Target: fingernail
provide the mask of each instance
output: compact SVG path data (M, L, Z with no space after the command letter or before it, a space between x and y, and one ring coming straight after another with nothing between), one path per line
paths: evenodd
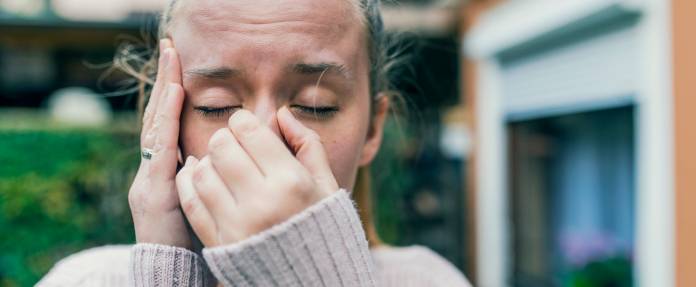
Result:
M187 166L192 163L193 157L194 156L188 156L185 162L185 166Z

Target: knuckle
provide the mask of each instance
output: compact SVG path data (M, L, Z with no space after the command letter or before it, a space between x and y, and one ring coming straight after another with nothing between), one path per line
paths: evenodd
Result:
M277 176L278 180L281 186L288 188L292 188L299 183L299 181L297 177L293 173L287 172L289 173L281 173L283 174Z
M224 128L215 132L210 139L208 143L208 148L210 152L214 152L214 151L223 147L229 143L229 136L231 135L229 130L225 128Z
M279 210L270 204L266 201L260 200L253 200L248 203L248 207L251 212L255 215L253 221L257 226L250 228L254 230L248 231L253 234L258 230L262 230L275 224L280 220L276 220L279 216Z
M312 130L305 135L304 141L303 139L304 144L311 148L314 148L323 146L322 141L321 143L321 138L318 133Z
M141 140L145 147L151 147L155 141L156 137L156 136L152 130L148 130L143 133Z
M305 202L303 203L309 202L314 198L316 197L316 194L314 190L308 187L306 187L295 191L296 198L301 202Z
M136 190L132 189L131 189L128 194L128 200L129 204L131 207L136 206L137 203L141 201L140 200L142 196L143 195Z
M321 142L321 138L319 134L315 131L311 129L308 129L307 133L305 136L305 140L308 142Z
M200 207L196 200L192 198L188 198L190 199L181 200L180 204L183 212L188 216L193 215L197 213Z
M229 121L229 126L235 134L241 137L248 137L255 133L261 126L260 122L252 115L248 111L240 110L231 117Z
M211 159L209 156L205 156L199 163L198 165L202 170L213 169L213 167Z
M309 176L302 173L287 173L282 179L282 184L293 193L300 192L304 192L311 189L311 183L312 179Z
M152 148L157 152L168 152L169 154L173 153L176 155L178 144L176 136L172 134L167 132L163 132L155 136L155 144Z
M147 204L147 201L148 193L143 191L145 190L142 186L135 184L137 185L132 186L127 196L129 204L132 210L138 210L142 209L143 206Z
M198 165L193 169L192 174L192 178L194 182L194 183L198 185L203 178L205 171L205 167L201 161L201 164Z
M169 120L169 118L167 114L163 112L158 112L154 119L154 127L157 127L161 125Z
M208 181L207 174L208 170L212 167L210 160L206 157L193 169L192 174L192 180L195 186L199 192L204 193L208 191L209 182Z
M196 189L197 196L204 202L210 203L219 200L219 196L216 190L203 186Z

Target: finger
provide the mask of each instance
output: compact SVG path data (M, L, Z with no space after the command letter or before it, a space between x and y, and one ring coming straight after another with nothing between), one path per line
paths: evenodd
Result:
M229 190L236 196L243 196L236 191L245 190L249 190L249 187L257 186L263 181L263 176L254 162L244 150L229 129L224 128L217 131L211 138L208 145L208 154L213 165Z
M280 138L268 127L262 124L260 120L250 112L242 109L236 112L230 117L228 125L237 140L265 176L277 174L290 170L295 170L302 167L292 155Z
M155 82L146 106L143 117L143 126L141 138L141 142L145 140L145 136L152 127L153 119L157 111L158 104L161 98L162 91L162 87L165 83L164 79L167 66L171 56L164 52L165 49L171 46L170 40L162 39L159 45L159 55L158 70ZM151 147L152 145L147 146Z
M277 114L279 127L282 134L297 159L309 172L319 186L324 190L334 191L338 190L338 185L333 174L325 149L318 134L305 126L294 117L287 107L282 107Z
M160 65L158 65L158 72L156 81L151 95L155 98L149 101L153 101L153 105L154 110L150 113L155 116L161 106L162 98L166 96L167 86L171 83L179 84L182 85L181 66L178 55L171 42L169 39L162 39L160 46L162 56Z
M181 110L183 105L184 95L183 88L177 84L168 84L166 96L162 100L162 106L155 117L153 127L151 131L154 135L155 139L155 143L153 147L152 166L151 164L150 174L156 178L165 179L174 179L176 170L178 149L178 142Z
M180 147L177 147L177 158L178 164L183 165L184 163L183 159L183 155Z
M176 178L176 182L177 190L181 207L194 232L205 246L217 245L217 231L215 223L212 217L201 200L197 193L193 183L193 168L199 161L193 157L189 157L184 166L180 171Z
M227 188L212 165L210 158L206 156L195 166L193 173L193 181L194 187L206 208L210 213L218 226L224 226L232 217L236 205L236 201L232 194Z
M164 49L164 53L168 55L168 63L166 68L164 71L164 76L163 81L165 81L165 85L168 83L182 84L182 72L180 60L177 52L173 46L170 40L170 47Z
M142 146L145 147L150 148L154 145L157 132L157 126L156 119L158 114L160 114L163 107L166 103L167 94L169 89L169 85L173 83L181 85L181 70L177 54L173 48L164 48L162 70L158 75L158 79L153 90L152 95L154 98L148 106L152 106L151 111L146 111L148 114L148 119L144 123L144 135L141 139ZM169 40L164 40L162 45L165 47L172 44L167 44Z
M171 40L165 38L160 40L159 51L160 55L160 64L158 67L158 72L155 83L153 87L153 93L158 92L156 94L160 95L165 89L168 79L169 72L170 66L174 61L179 60L177 56L171 54L176 54L172 44Z

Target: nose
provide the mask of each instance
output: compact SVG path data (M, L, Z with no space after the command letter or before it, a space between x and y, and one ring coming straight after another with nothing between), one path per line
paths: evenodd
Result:
M269 127L278 137L282 138L278 124L276 114L279 107L275 100L272 100L271 97L261 97L255 102L254 106L250 109L260 121Z

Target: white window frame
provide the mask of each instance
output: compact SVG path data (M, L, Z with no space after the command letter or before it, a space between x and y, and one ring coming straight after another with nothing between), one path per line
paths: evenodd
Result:
M636 235L634 278L637 286L674 286L675 255L674 218L674 151L672 65L672 52L670 0L530 0L526 1L508 1L485 13L463 41L464 53L477 61L476 122L476 182L477 270L478 286L489 287L510 286L511 254L510 250L507 189L507 146L506 129L507 121L503 107L501 66L498 57L501 52L551 33L558 28L573 24L579 24L608 9L620 9L628 12L641 14L637 27L640 31L640 79L635 97L636 115Z

